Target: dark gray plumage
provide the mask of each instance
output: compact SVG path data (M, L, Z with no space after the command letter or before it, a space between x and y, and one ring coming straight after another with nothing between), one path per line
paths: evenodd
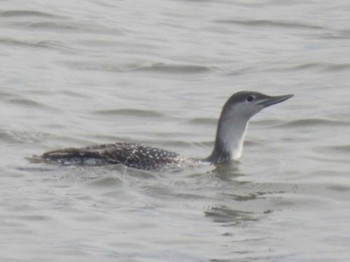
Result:
M180 154L173 152L144 145L129 143L116 143L112 144L91 146L82 148L69 148L52 151L42 154L41 159L47 162L55 162L63 164L90 164L95 165L118 164L122 164L129 167L148 170L155 169L168 165L178 165L182 163L194 163L196 160L184 157ZM292 97L294 95L274 96L268 96L261 93L243 91L235 94L230 97L223 107L218 123L215 144L214 148L210 156L200 161L210 162L212 164L216 164L240 158L242 151L244 138L249 119L264 108L284 101Z
M43 154L42 158L49 162L56 162L67 165L81 165L86 164L95 165L122 164L129 167L148 170L160 168L165 165L175 164L179 164L186 161L180 154L173 152L140 144L128 143L122 142L124 143L118 143L102 145L90 146L82 148L70 148L52 151Z

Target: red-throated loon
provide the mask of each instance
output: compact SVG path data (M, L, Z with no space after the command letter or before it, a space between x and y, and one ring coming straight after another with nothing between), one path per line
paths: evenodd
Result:
M138 169L143 169L147 170L156 169L168 165L177 165L182 163L198 161L216 164L239 159L242 153L244 138L248 123L251 117L266 107L282 102L294 96L293 95L273 96L269 96L256 92L243 91L233 94L224 105L218 123L214 148L210 156L201 160L196 160L185 157L178 153L139 144L129 143L118 143L92 146L80 148L69 148L52 151L44 153L40 158L46 162L55 162L63 164L92 164L96 165L119 164Z

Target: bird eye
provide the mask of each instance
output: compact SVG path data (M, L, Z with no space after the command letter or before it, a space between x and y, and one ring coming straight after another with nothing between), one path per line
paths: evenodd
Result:
M255 99L255 97L251 95L249 95L246 97L246 101L251 102L253 102Z

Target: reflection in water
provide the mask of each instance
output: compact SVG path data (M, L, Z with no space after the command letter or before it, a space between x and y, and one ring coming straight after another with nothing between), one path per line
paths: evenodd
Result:
M231 181L236 178L240 176L241 176L245 175L241 173L239 169L240 162L238 161L230 161L232 162L222 163L216 165L212 172L215 176L216 177L224 181Z
M205 216L212 219L215 223L221 223L225 226L232 225L237 225L246 222L256 222L262 217L267 215L280 208L281 206L287 204L283 201L279 200L281 198L281 194L292 193L294 194L298 188L296 185L285 183L261 183L245 180L244 177L248 175L241 171L240 164L239 162L232 162L221 165L217 165L211 172L215 178L219 180L221 184L221 188L216 191L216 201L220 202L211 206L204 211Z

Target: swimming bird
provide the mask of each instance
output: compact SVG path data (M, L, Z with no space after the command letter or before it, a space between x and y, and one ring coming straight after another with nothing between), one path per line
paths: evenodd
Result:
M244 139L248 123L251 117L265 108L284 101L294 96L293 95L269 96L258 92L242 91L232 95L224 105L218 123L214 148L211 154L205 159L198 160L187 158L180 154L162 149L157 148L140 144L121 142L111 144L97 145L80 148L68 148L56 150L44 153L40 158L46 162L55 162L63 164L91 164L96 165L119 164L138 169L150 170L159 168L168 165L179 165L183 163L208 162L211 164L217 164L234 160L238 160L242 154Z

